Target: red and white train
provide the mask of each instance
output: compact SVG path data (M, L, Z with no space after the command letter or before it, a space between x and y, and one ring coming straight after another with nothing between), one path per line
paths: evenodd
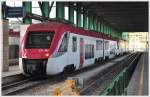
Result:
M65 70L73 70L80 69L93 64L96 62L110 58L112 58L122 53L118 46L118 40L113 39L110 37L101 33L96 32L94 31L90 31L79 28L74 27L74 26L63 23L57 22L47 22L49 23L45 23L33 24L29 26L24 36L20 45L20 49L19 56L20 56L19 60L19 64L20 68L24 74L28 75L37 74L45 74L50 75L59 73L64 71Z

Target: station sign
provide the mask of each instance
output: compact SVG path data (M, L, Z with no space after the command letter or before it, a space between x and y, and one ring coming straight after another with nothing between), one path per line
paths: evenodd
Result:
M6 6L5 11L5 13L6 17L11 18L23 17L24 16L24 12L23 7L12 7Z

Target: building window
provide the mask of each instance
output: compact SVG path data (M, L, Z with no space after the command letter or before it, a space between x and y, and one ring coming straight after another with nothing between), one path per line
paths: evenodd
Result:
M72 51L75 52L77 51L77 38L76 37L72 37Z
M86 44L85 47L85 59L89 59L94 58L94 45L88 44Z
M96 40L96 50L103 50L103 44L102 40Z

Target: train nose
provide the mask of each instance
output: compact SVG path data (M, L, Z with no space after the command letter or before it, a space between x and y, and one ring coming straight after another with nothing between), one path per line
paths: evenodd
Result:
M30 75L45 75L46 73L46 69L47 59L23 59L24 72Z
M49 50L45 49L33 49L35 50L31 49L26 49L26 51L25 49L22 57L24 58L33 59L48 59L50 55L49 54Z

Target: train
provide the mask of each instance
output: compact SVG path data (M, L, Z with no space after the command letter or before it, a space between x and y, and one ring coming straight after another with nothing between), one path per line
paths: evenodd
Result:
M103 33L98 32L90 30L86 30L82 28L78 28L72 25L67 24L59 22L51 21L49 22L34 24L32 24L28 27L24 36L20 44L19 51L19 66L23 74L28 75L54 75L60 73L64 71L72 71L84 68L100 61L110 59L116 56L121 55L124 53L120 47L119 46L119 40L111 37Z

